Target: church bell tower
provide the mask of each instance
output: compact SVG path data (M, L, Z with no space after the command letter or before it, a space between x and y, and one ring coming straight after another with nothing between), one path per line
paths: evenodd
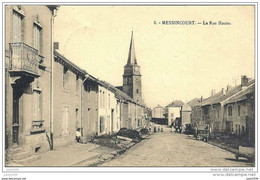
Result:
M140 67L137 63L134 46L133 31L132 31L130 43L128 58L127 63L124 67L123 82L123 90L127 95L131 97L136 101L140 103L142 103L142 89L141 80Z

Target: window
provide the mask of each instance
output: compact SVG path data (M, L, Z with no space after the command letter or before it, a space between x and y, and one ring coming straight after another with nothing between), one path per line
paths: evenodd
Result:
M238 105L238 116L240 116L240 105Z
M79 90L79 75L76 75L76 91L78 94ZM88 93L89 93L89 92L88 91Z
M105 129L105 120L104 116L100 116L100 133L103 133Z
M13 14L13 19L12 34L13 42L21 42L22 40L22 20L23 16L16 11L14 9Z
M103 102L102 97L102 91L100 89L100 108L102 108L103 107L102 102Z
M137 95L139 92L139 90L137 88L136 91Z
M33 47L38 50L40 50L40 44L41 46L40 40L41 36L40 38L41 34L41 29L42 29L40 25L39 24L35 22L33 27L34 33L33 43Z
M232 116L232 106L228 106L228 116Z
M217 112L217 117L219 120L219 109Z
M108 94L108 107L110 110L110 94Z
M64 67L63 68L63 88L66 90L68 90L69 76L68 68Z
M105 108L105 101L106 103L105 98L105 92L103 92L103 99L102 97L103 100L102 105L103 103L103 108Z
M174 117L174 113L171 113L171 117Z
M41 120L42 116L41 118L41 108L42 110L41 105L41 91L35 90L33 94L33 99L34 103L33 108L33 119L36 120Z
M76 108L75 111L75 116L76 122L78 119L78 110L80 109Z

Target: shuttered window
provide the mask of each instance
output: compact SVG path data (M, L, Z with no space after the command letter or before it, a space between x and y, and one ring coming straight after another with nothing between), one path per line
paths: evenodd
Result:
M33 28L34 32L33 45L33 46L35 49L40 50L40 43L41 45L40 41L41 31L41 27L35 23L34 24Z
M12 38L14 39L12 39L14 43L17 42L21 42L22 40L22 18L24 17L15 11L13 11L13 19Z
M69 73L68 68L64 67L63 70L63 88L66 90L68 90L69 78Z

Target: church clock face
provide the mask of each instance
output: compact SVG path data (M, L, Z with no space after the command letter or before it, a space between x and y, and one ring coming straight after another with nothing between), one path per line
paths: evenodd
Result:
M139 71L139 68L137 67L135 67L135 71Z

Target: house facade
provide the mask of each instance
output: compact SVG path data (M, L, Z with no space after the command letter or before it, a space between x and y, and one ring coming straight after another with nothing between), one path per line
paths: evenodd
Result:
M182 125L184 126L186 124L191 124L191 107L186 103L182 106L181 111L181 117Z
M73 143L75 140L75 133L77 129L82 127L82 92L83 80L85 76L86 72L74 64L63 56L57 51L55 50L54 54L53 73L53 106L55 110L53 113L53 129L54 147L57 147Z
M177 118L179 118L180 120L181 116L181 107L179 106L175 106L171 107L171 106L167 108L168 110L168 126L169 126L173 123L175 123Z
M246 88L241 91L233 96L233 97L224 102L225 114L225 116L226 130L231 133L235 134L239 136L244 136L248 137L250 141L254 141L255 127L255 96L255 84L253 83Z
M82 137L84 142L90 141L93 137L98 135L99 130L98 127L98 117L99 105L98 86L98 80L94 77L88 74L86 74L84 80L83 79L82 102L82 128Z
M58 6L25 6L9 5L5 7L6 36L5 47L5 133L5 149L21 148L31 154L45 151L49 149L50 143L49 139L51 130L50 126L51 120L51 85L52 39L53 19Z
M165 118L164 114L165 112L164 107L163 107L158 104L154 109L153 107L152 113L152 117L155 118Z

